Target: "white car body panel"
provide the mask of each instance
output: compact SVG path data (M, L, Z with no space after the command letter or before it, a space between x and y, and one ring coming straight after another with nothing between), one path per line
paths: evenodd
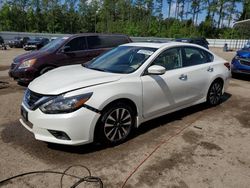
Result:
M73 65L71 66L65 66L57 68L46 73L41 77L44 79L37 78L39 79L36 79L30 83L29 88L33 91L39 91L40 94L52 95L56 95L80 88L89 87L91 86L114 81L118 80L122 77L119 74L107 73L102 72L88 69L80 65ZM53 81L51 80L58 80L57 82Z
M198 66L194 67L189 67L181 68L177 70L172 70L168 71L163 75L158 76L154 75L147 75L142 77L143 90L144 112L144 117L148 118L162 112L171 110L172 109L192 103L197 100L201 99L204 95L204 89L204 85L208 86L208 77L207 68L203 66ZM181 75L186 75L188 79L184 80L180 79ZM156 91L153 95L151 91Z
M93 141L93 137L94 127L90 125L96 124L101 114L96 113L85 108L82 108L74 112L66 114L60 115L62 114L45 114L39 109L33 111L29 109L23 104L22 105L29 114L29 120L33 125L32 129L27 125L25 124L24 120L20 119L20 122L30 131L35 134L35 139L49 142L54 143L69 145L78 145L85 144L89 143ZM72 140L63 140L57 139L50 134L48 130L58 130L66 132L71 139ZM86 114L83 117L82 114Z
M100 118L102 110L109 104L114 101L122 99L127 99L135 104L137 111L137 127L144 122L159 116L206 101L207 92L212 82L217 78L223 79L224 83L224 89L227 87L230 76L230 71L224 66L225 60L217 56L206 49L197 45L173 42L169 43L130 43L121 46L140 46L145 47L158 48L158 50L146 60L142 66L134 72L129 74L119 74L103 72L95 70L91 70L78 65L67 66L55 69L35 79L28 87L33 92L45 95L57 95L65 93L65 96L73 96L93 92L93 94L85 104L96 110L94 111L83 107L76 111L66 114L44 114L39 108L35 110L31 110L26 107L24 103L22 105L28 113L29 121L34 125L31 130L22 119L21 122L25 127L34 133L36 139L55 143L73 145L78 145L92 142L94 138L94 133L98 119ZM180 46L193 46L207 51L215 56L213 62L166 71L164 75L144 75L145 71L152 61L163 51L169 48ZM71 139L70 141L57 139L48 132L48 129L55 130L60 130L67 133ZM188 79L184 80L179 79L181 75L186 75ZM213 71L207 71L211 67Z

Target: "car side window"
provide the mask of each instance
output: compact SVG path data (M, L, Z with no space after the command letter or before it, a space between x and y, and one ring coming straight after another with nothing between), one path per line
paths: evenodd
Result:
M207 62L213 62L214 58L214 56L210 53L206 51L203 51L206 53L207 57Z
M184 47L183 50L183 59L184 59L183 63L183 67L191 66L196 65L203 64L209 62L208 59L207 55L206 55L205 51L202 50L194 47Z
M111 48L122 44L127 43L129 42L127 38L128 37L122 36L88 36L87 38L88 48L90 49L107 48Z
M102 48L103 45L102 44L101 40L99 36L87 36L87 39L88 49L95 49Z
M104 44L107 44L107 47L112 47L127 43L129 43L128 38L125 36L104 36L102 37L103 39Z
M171 48L173 49L169 49L163 52L154 60L152 65L158 65L162 66L166 68L166 70L170 70L175 69L182 67L181 49L179 48Z
M85 50L86 48L86 42L85 37L79 37L75 38L68 42L65 46L69 46L70 47L70 51L76 51Z

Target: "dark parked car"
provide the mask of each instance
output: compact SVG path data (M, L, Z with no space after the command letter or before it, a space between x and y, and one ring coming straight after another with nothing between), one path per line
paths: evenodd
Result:
M18 81L19 84L27 84L35 78L44 73L50 70L60 66L68 65L85 63L91 60L102 53L112 48L122 44L132 42L128 36L119 34L89 34L83 34L71 35L66 37L58 38L49 43L45 46L39 50L30 52L22 55L17 56L14 60L9 71L9 75Z
M44 46L50 42L48 38L40 38L36 37L38 38L31 39L28 41L26 45L25 44L23 48L27 51L30 50L34 50L42 48Z
M8 45L9 45L10 48L14 48L12 47L19 48L23 48L24 45L26 45L27 41L31 38L27 37L15 37L14 40L9 41Z
M7 48L4 42L4 40L0 35L0 49L4 50L8 49Z
M199 38L181 38L175 39L175 41L180 42L190 43L197 44L206 48L209 49L208 45L209 45L208 41L203 37Z
M3 45L4 44L4 40L0 35L0 45Z

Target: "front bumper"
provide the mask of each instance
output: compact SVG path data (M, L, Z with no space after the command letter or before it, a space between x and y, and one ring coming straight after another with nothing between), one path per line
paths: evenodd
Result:
M10 67L14 67L9 70L9 76L20 82L28 84L29 83L36 77L38 70L32 67L30 67L26 69L18 69L18 65L16 65L16 66L17 67L13 66Z
M34 134L35 138L42 141L53 143L69 145L80 145L89 143L93 142L94 138L94 132L95 126L100 116L101 115L97 113L83 107L78 110L71 113L63 114L44 114L39 108L34 111L30 110L23 103L22 106L28 113L28 123L25 119L20 119L20 123L27 129ZM52 135L49 130L57 131L61 131L65 133L69 136L70 140L59 139Z
M33 50L37 49L37 46L35 45L26 45L25 47L24 45L24 50Z

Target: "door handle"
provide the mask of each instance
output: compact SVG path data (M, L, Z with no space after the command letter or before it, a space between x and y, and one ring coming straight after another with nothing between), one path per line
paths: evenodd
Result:
M183 75L180 75L179 79L183 81L186 81L187 79L187 75L181 74Z
M206 70L209 72L213 72L215 70L211 67L210 67Z

